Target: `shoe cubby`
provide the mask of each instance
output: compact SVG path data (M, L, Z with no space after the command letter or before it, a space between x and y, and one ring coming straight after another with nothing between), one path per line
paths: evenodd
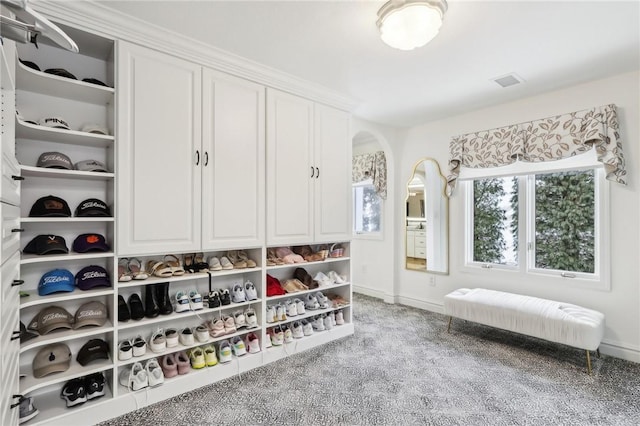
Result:
M112 386L113 380L113 371L109 369L97 371L105 376L105 384L103 389L104 395L99 397L95 397L81 404L68 407L66 402L61 395L67 380L47 385L32 391L25 396L34 398L34 403L40 414L33 420L29 423L36 423L44 418L46 414L46 420L51 422L60 424L65 422L59 419L69 414L70 410L74 412L90 410L99 404L113 398ZM81 378L89 375L89 374L77 376Z

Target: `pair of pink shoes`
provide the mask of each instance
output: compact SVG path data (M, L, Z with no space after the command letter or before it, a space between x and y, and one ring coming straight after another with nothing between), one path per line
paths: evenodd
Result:
M304 263L308 262L300 255L294 253L289 247L280 247L275 249L276 256L282 260L285 264Z
M160 362L160 366L163 372L165 378L169 378L177 376L179 374L185 374L189 373L190 369L190 363L188 355L184 350L179 352L173 353L162 356L159 360Z

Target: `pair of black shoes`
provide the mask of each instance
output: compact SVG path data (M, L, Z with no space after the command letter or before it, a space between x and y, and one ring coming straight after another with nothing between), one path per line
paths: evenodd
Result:
M105 395L105 379L102 373L98 372L84 377L73 379L67 382L63 387L60 394L61 398L65 400L67 407L71 407L82 404L88 400L94 399Z
M145 300L144 304L138 294L134 293L129 296L128 305L125 303L124 296L118 295L118 320L124 322L130 319L139 320L145 317L150 318L156 317L160 314L165 315L171 314L173 310L169 295L169 283L150 284L145 286Z

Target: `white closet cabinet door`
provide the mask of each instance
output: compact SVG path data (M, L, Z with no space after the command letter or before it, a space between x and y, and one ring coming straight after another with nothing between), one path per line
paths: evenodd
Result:
M17 251L5 261L0 269L0 282L2 286L0 293L0 348L0 381L2 385L0 389L0 425L14 425L18 424L19 407L10 408L11 404L17 403L19 399L11 397L19 392L19 339L15 338L14 331L19 331L19 303L18 287L12 285L19 277L19 264L20 256Z
M265 185L264 180L265 164L265 91L264 87L226 74L205 69L203 73L203 134L202 229L202 249L207 250L238 248L263 245L264 240Z
M313 177L316 169L312 169L313 102L275 90L267 89L267 245L307 243L313 241Z
M348 241L351 237L351 210L352 198L351 171L352 167L350 125L350 115L346 112L316 103L314 124L315 132L314 145L315 149L314 162L317 169L315 184L315 242Z
M117 104L117 211L118 215L117 250L119 255L135 255L195 251L200 248L201 176L201 66L158 52L123 42L118 42Z

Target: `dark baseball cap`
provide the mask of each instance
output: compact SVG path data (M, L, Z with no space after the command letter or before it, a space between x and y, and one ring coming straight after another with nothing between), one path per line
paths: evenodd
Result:
M66 241L63 237L54 235L38 235L29 242L25 247L23 253L43 255L47 254L68 253L69 251L66 245Z
M94 361L102 359L109 359L109 346L104 340L100 339L91 339L82 346L77 355L76 359L83 367Z
M105 252L110 250L109 246L106 242L105 237L100 234L94 233L88 234L82 234L77 237L76 238L73 243L73 250L78 253L83 253L91 251L100 251Z
M33 376L36 378L40 378L53 373L59 372L63 372L69 369L72 357L71 351L67 345L63 343L57 343L55 344L48 345L39 350L32 362Z
M74 168L73 164L68 156L62 153L58 152L45 152L40 155L37 162L37 167L52 168L72 170Z
M32 69L39 71L41 71L41 70L38 65L31 61L20 59L18 60L24 65Z
M94 216L111 217L111 212L109 206L105 202L95 198L91 198L83 201L78 205L75 212L75 216L80 217L92 217Z
M28 331L26 327L23 322L20 322L20 343L23 343L34 338L38 337L38 334Z
M107 309L105 305L98 301L90 301L79 307L75 314L74 320L73 329L78 329L87 326L101 326L105 324L107 320Z
M82 290L88 290L97 287L111 287L111 282L108 273L105 268L97 265L91 265L86 267L85 267L78 272L75 277L75 285Z
M106 84L99 80L94 78L85 78L81 81L85 82L102 86L108 87Z
M48 306L48 307L41 309L36 316L32 319L27 328L37 332L41 335L45 335L54 330L61 328L70 329L72 328L73 316L63 308L59 306Z
M48 195L39 199L33 204L28 217L71 217L71 212L67 203L64 199L52 195Z
M62 68L49 68L43 72L63 77L72 79L77 80L77 78L72 74L66 70Z
M71 292L75 290L73 273L65 269L54 269L44 274L39 281L38 290L38 294L41 296L59 292Z

